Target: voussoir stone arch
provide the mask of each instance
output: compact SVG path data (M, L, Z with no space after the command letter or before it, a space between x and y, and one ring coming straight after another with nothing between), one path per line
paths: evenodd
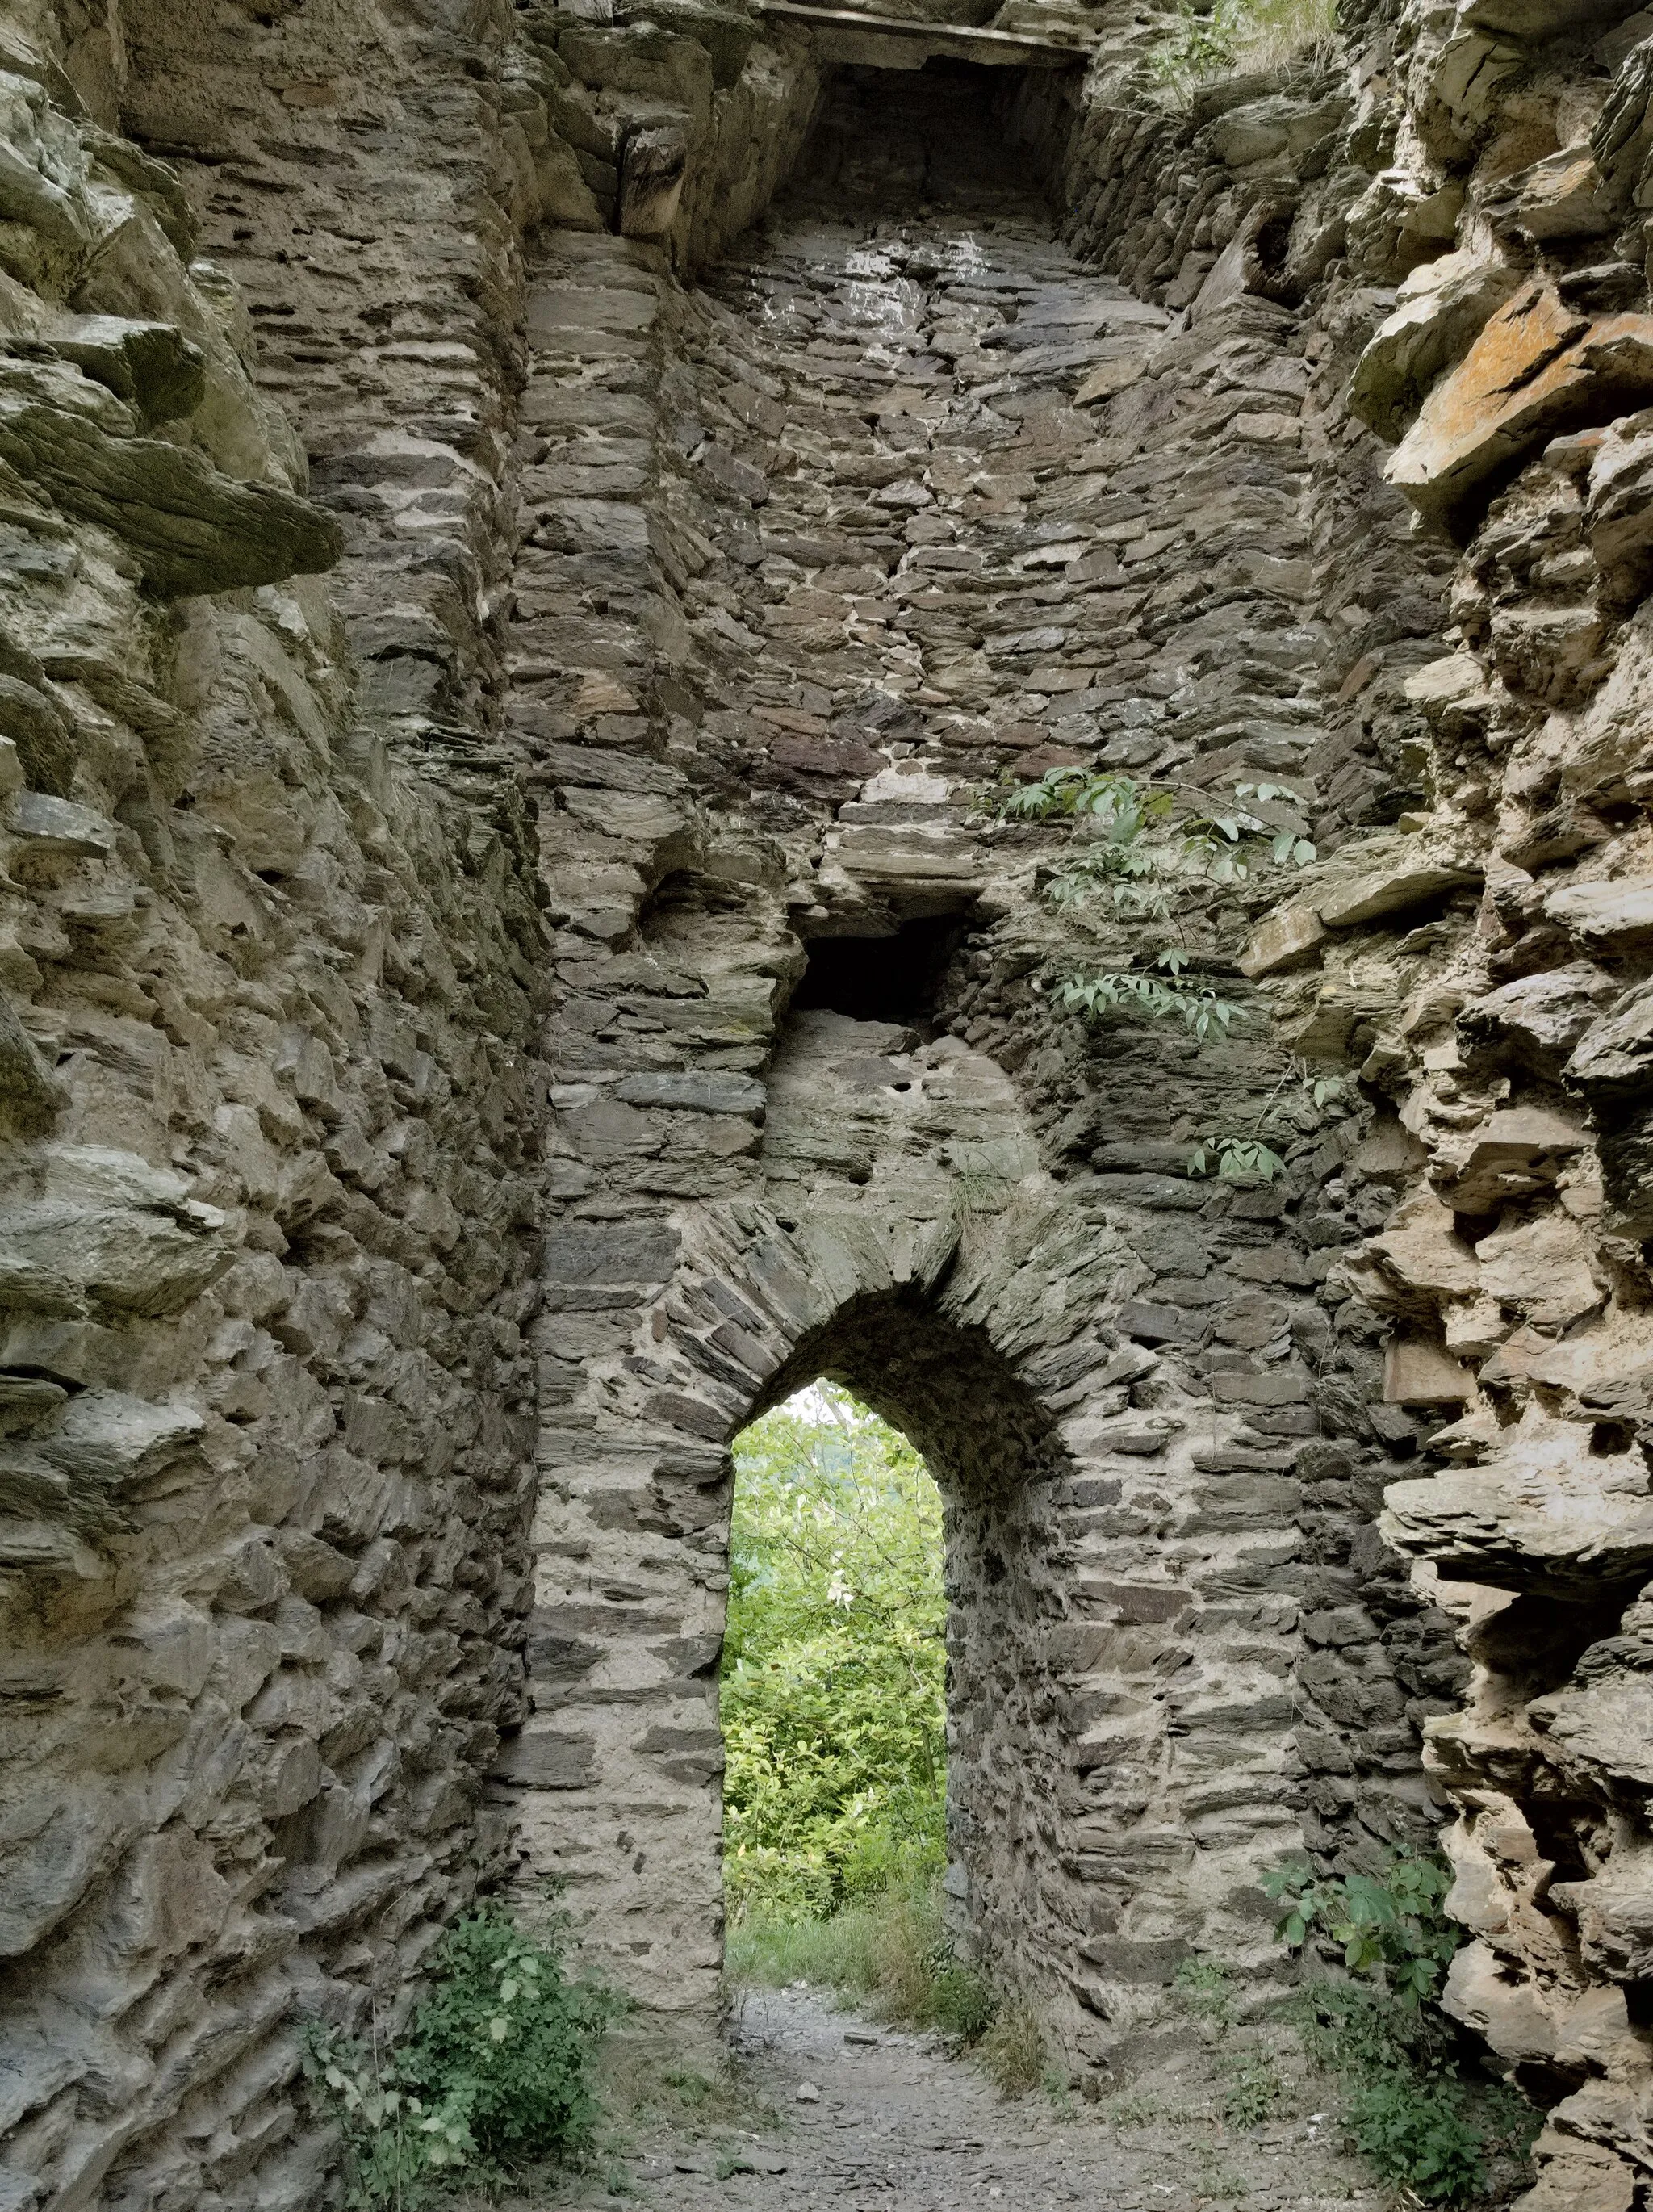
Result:
M539 1593L531 1655L532 1712L506 1759L532 1867L566 1880L586 1953L680 2033L716 2019L721 1941L717 1669L725 1612L731 1441L752 1418L820 1375L842 1380L913 1437L942 1487L948 1525L951 1897L957 1938L1038 2001L1077 2047L1106 2045L1111 1986L1161 1978L1217 1918L1229 1943L1255 1939L1255 1868L1298 1842L1297 1818L1279 1804L1293 1714L1294 1620L1266 1654L1234 1648L1231 1611L1212 1603L1255 1545L1259 1511L1280 1517L1288 1500L1252 1489L1239 1516L1210 1505L1212 1411L1186 1395L1163 1359L1121 1335L1117 1319L1141 1275L1127 1230L1095 1194L1072 1196L1036 1173L999 1193L988 1212L841 1205L784 1210L769 1195L638 1222L567 1223L550 1240L547 1277L605 1322L610 1351L584 1362L582 1400L548 1426L541 1467ZM1239 1777L1249 1807L1242 1832L1221 1815ZM1158 1406L1129 1403L1143 1377L1157 1378Z

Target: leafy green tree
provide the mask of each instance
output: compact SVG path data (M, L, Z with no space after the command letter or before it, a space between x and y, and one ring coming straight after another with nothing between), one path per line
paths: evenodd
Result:
M922 1462L904 1438L840 1389L823 1383L753 1424L738 1443L728 1620L720 1698L726 1750L726 1881L732 1901L816 1917L942 1862L945 1830L945 1601L941 1501Z

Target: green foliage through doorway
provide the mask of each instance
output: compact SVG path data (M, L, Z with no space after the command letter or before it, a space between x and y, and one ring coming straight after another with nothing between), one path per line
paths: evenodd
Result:
M725 1882L733 1911L818 1920L842 1905L939 1870L945 1833L945 1620L940 1498L921 1461L905 1439L840 1389L823 1383L752 1425L738 1443L728 1620L720 1701L726 1752Z

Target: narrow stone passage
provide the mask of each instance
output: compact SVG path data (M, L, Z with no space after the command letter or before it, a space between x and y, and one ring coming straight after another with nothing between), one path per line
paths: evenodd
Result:
M947 2058L930 2036L895 2031L832 2007L816 1990L746 1992L731 2027L740 2101L726 2117L672 2124L644 2114L623 2139L625 2153L603 2177L568 2185L552 2202L597 2204L607 2183L623 2178L641 2204L668 2212L761 2212L764 2207L834 2203L849 2212L969 2212L1001 2203L1008 2212L1056 2212L1074 2204L1098 2212L1192 2212L1206 2203L1241 2202L1249 2212L1346 2212L1382 2195L1356 2161L1340 2154L1339 2130L1306 2102L1252 2130L1235 2130L1221 2118L1223 2084L1208 2045L1160 1998L1166 2029L1142 2037L1144 2071L1105 2106L1057 2106L1044 2092L1007 2100L971 2064Z
M552 794L538 824L560 957L551 1191L568 1211L553 1242L541 1465L569 1471L541 1491L534 1715L507 1756L532 1856L570 1881L585 1959L665 2013L718 2017L721 1744L711 1688L723 1617L717 1493L726 1438L776 1391L830 1372L920 1440L892 1376L912 1315L937 1293L998 1381L978 1433L1018 1436L1016 1467L973 1467L959 1524L981 1571L957 1574L950 1846L957 1939L1012 1989L1061 2008L1063 2048L1103 2065L1119 2034L1106 1989L1160 1978L1188 1941L1241 1960L1261 1942L1256 1872L1301 1845L1284 1743L1298 1602L1276 1582L1296 1551L1294 1456L1316 1428L1287 1304L1258 1286L1314 1292L1326 1274L1281 1245L1282 1202L1188 1186L1184 1137L1280 1075L1259 1044L1138 1035L1117 1091L1024 980L1052 954L1035 849L985 830L972 802L999 773L1079 761L1157 774L1200 754L1211 778L1285 766L1309 748L1316 641L1294 618L1302 453L1249 309L1187 342L1200 404L1159 378L1173 319L1080 261L1040 189L1036 88L1006 70L852 71L836 82L791 191L717 269L681 284L647 242L578 232L548 238L532 285L511 711ZM979 1460L956 1372L963 1340L918 1333L909 1381L935 1415L926 1455ZM1150 1345L1195 1346L1221 1309L1220 1384L1183 1387L1154 1351L1121 1351L1114 1313L1156 1281L1161 1302L1129 1310Z

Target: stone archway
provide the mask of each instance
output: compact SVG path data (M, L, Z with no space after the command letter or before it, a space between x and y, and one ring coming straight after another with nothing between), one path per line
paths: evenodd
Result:
M805 1339L763 1390L757 1411L781 1403L807 1382L822 1377L842 1383L907 1436L921 1455L943 1498L947 1601L948 1928L965 1956L990 1959L1000 1974L1031 1993L1060 1990L1066 1960L1050 1955L1052 1931L1061 1924L1065 1744L1059 1677L1075 1656L1061 1634L1064 1522L1080 1494L1075 1462L1048 1407L995 1341L1014 1336L1001 1312L992 1327L956 1318L945 1277L927 1297L912 1286L853 1299Z
M999 1948L1026 1903L992 1904L1018 1838L1038 1820L1038 1796L1054 1796L1054 1745L1034 1747L1043 1663L1063 1480L1073 1466L1051 1413L1001 1343L1027 1284L989 1285L974 1239L954 1221L905 1222L818 1215L784 1222L757 1205L702 1224L641 1323L660 1371L694 1370L676 1391L645 1375L643 1404L618 1413L608 1466L629 1486L624 1500L590 1467L581 1504L607 1534L612 1569L605 1582L593 1550L570 1577L568 1540L545 1569L539 1654L582 1669L544 1729L532 1723L519 1744L515 1772L549 1781L527 1801L526 1827L538 1866L568 1873L590 1948L652 2005L714 2014L721 1918L716 1661L724 1622L730 1439L753 1417L820 1374L841 1378L909 1431L937 1474L949 1504L949 1571L955 1583L956 1668L973 1688L950 1701L967 1741L955 1769L965 1832L983 1840L965 1853L973 1923ZM1019 1787L988 1778L1018 1738L1025 1758ZM618 1580L619 1554L636 1563L640 1583Z
M1298 1818L1284 1801L1296 1708L1297 1605L1272 1594L1294 1551L1297 1486L1243 1437L1248 1411L1203 1392L1145 1303L1139 1229L1119 1200L1154 1188L1064 1190L1039 1164L1009 1079L951 1037L926 1045L893 1027L816 1011L794 1017L777 1039L751 1197L639 1218L568 1220L548 1243L548 1291L557 1331L583 1346L577 1386L544 1430L532 1714L506 1756L532 1864L565 1878L587 1954L682 2031L715 2020L720 1957L720 1754L716 1705L732 1437L754 1416L820 1374L842 1380L912 1435L949 1498L952 1630L951 1885L961 1933L1002 1977L1033 1995L1073 2049L1104 2050L1111 1987L1164 1978L1193 1943L1257 1948L1255 1870L1302 1844ZM1251 1249L1246 1222L1210 1234ZM848 1179L861 1146L872 1160L864 1182Z

